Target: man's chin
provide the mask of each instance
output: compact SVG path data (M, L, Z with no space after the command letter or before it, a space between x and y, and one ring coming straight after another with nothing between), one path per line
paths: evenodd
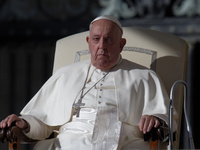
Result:
M104 56L99 56L96 60L97 63L102 64L108 64L109 62L108 58Z

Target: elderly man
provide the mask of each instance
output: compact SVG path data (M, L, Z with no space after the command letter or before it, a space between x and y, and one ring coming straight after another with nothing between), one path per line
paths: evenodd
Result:
M22 116L10 115L0 123L0 127L3 128L10 126L13 121L16 121L16 125L24 130L25 134L34 139L43 140L35 145L35 149L61 149L66 150L79 149L83 150L94 149L99 150L124 149L128 150L137 149L149 149L149 144L143 140L143 135L150 131L154 127L160 126L160 121L167 122L168 116L168 106L169 100L163 86L154 72L139 65L122 58L120 54L123 48L126 43L126 39L122 38L123 31L120 23L114 17L108 16L101 16L90 22L90 33L86 40L88 44L92 59L72 64L61 69L52 76L32 99L21 112ZM57 137L49 140L45 140L55 129L58 133Z

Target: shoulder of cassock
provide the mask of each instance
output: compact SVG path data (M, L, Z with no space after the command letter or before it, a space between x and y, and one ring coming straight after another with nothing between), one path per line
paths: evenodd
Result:
M116 84L117 92L116 90L119 105L119 109L118 113L119 119L120 120L124 122L127 122L133 125L137 125L139 122L141 116L144 115L152 115L157 117L161 119L167 123L168 121L168 115L169 97L163 84L158 75L152 70L138 64L131 62L127 60L124 60L119 67L119 68L116 68L115 75L116 80L117 80ZM177 116L177 114L175 110L174 113L175 119ZM176 129L176 124L174 121L174 126ZM129 101L127 100L131 100L127 103L124 101ZM124 69L120 69L121 66Z
M71 107L66 107L69 105L72 106L73 103L77 95L77 92L81 89L83 85L83 81L90 65L90 60L85 60L87 61L83 61L72 64L62 68L55 72L55 74L50 77L47 81L35 95L23 109L20 114L23 116L24 115L30 115L35 117L44 123L51 126L55 126L64 124L68 120L70 119L68 114L71 114ZM69 92L66 91L71 91L69 95Z

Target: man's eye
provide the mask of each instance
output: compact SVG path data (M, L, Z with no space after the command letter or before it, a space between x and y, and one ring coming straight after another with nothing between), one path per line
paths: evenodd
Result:
M111 39L110 38L106 38L108 39L105 39L106 44L107 43L111 43Z
M98 42L99 40L99 38L93 38L93 41Z

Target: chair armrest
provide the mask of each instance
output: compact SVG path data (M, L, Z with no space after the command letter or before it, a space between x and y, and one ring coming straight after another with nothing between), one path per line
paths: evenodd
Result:
M165 142L168 141L169 137L168 128L160 126L158 128L154 128L154 126L151 131L145 134L144 135L144 141L149 141L149 140L153 141L160 140L161 142ZM174 132L173 135L173 141L176 141L176 132Z
M15 126L10 126L12 127L4 128L5 129L0 128L0 142L3 143L8 142L13 143L17 141L17 139L20 139L20 141L27 142L27 143L34 142L38 141L39 140L32 139L25 135L23 131L19 127Z
M162 140L164 138L164 134L161 128L160 127L156 128L153 127L149 133L148 131L145 135L144 133L144 141L150 141L148 140L155 141L159 139Z

